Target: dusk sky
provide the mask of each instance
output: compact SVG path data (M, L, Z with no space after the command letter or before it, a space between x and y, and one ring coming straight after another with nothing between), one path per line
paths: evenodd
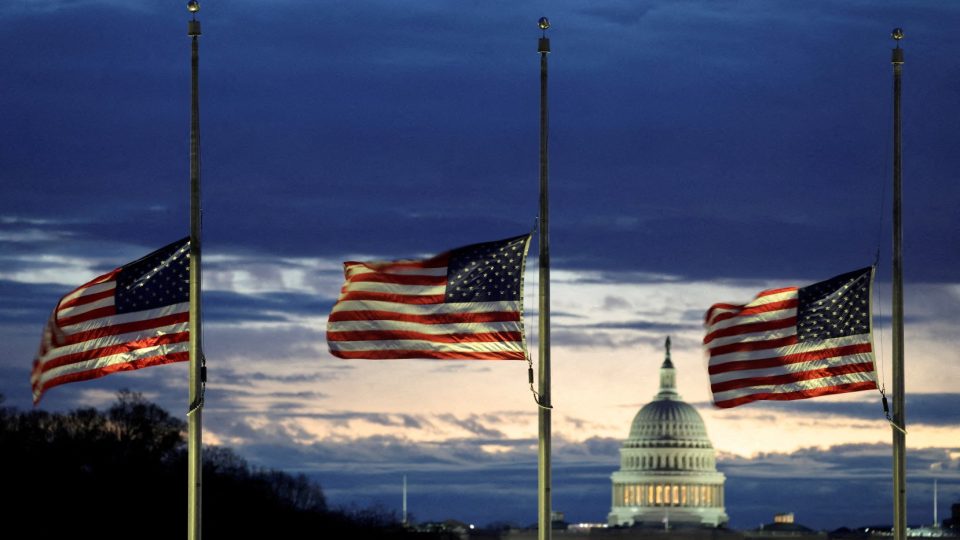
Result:
M712 408L702 343L702 315L715 301L747 302L761 289L808 284L872 264L879 248L874 314L878 375L892 394L890 329L893 27L903 27L903 169L908 523L931 524L934 478L939 481L940 518L960 499L960 248L960 3L944 1L774 0L408 1L205 0L201 6L200 72L203 204L203 334L209 374L204 414L204 443L229 445L254 465L307 473L321 483L332 505L400 508L402 476L408 475L410 512L419 520L455 518L474 523L536 523L537 410L526 381L526 362L340 361L328 353L323 329L343 280L343 260L411 258L531 231L538 211L539 16L550 17L550 126L554 507L573 521L605 522L610 506L610 474L619 467L618 450L638 409L656 395L664 338L671 336L680 395L700 411L719 456L732 528L752 528L788 511L802 524L822 529L892 523L891 434L876 391L784 403L755 403L724 411ZM14 0L0 3L0 331L0 390L6 407L31 408L29 370L44 324L59 298L75 286L189 234L189 44L185 1ZM119 388L130 388L181 417L187 409L187 365L182 362L53 388L38 406L50 411L109 406ZM537 237L533 240L524 290L527 334L536 364Z

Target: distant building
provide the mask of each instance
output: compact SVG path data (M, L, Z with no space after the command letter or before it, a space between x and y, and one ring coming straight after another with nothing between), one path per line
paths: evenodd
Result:
M667 337L665 359L660 369L660 390L653 401L642 407L633 420L629 436L621 447L621 468L612 474L612 504L607 523L612 526L652 525L667 528L679 525L718 527L729 522L724 505L724 475L716 470L715 453L702 419L696 409L682 400L676 390L676 373L670 355L670 341Z
M828 535L826 533L814 530L796 522L793 512L775 514L773 522L763 525L756 529L748 530L743 533L746 540L759 540L789 538L796 539L827 539Z

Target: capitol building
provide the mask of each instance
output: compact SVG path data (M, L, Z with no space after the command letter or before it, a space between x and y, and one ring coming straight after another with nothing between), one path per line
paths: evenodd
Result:
M703 420L695 408L683 401L676 391L676 371L670 357L670 341L667 337L665 359L660 368L660 390L651 402L642 407L633 419L629 435L621 447L620 469L612 474L612 503L607 523L612 526L655 525L661 527L680 525L710 527L720 527L728 522L724 504L724 488L725 476L716 470L715 451L707 434Z

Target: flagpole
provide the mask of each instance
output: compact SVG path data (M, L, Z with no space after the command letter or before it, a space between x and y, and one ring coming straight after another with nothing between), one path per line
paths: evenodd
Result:
M188 540L201 540L202 499L201 492L202 466L202 417L204 371L201 342L201 321L200 304L201 282L201 252L200 233L201 225L200 202L200 163L198 73L199 60L198 39L201 33L199 21L195 18L200 6L196 0L188 2L188 10L194 17L188 24L188 34L192 39L191 76L190 179L190 251L189 282L190 309L189 316L189 390L188 435Z
M901 176L901 75L904 58L903 51L900 47L900 41L903 37L902 29L896 27L891 34L897 45L892 51L893 83L894 148L893 171L893 269L892 296L893 366L893 474L894 496L894 540L906 540L906 530L905 428L904 401L904 353L902 259Z
M547 56L550 51L550 43L545 34L550 25L547 17L541 17L538 23L543 33L538 42L538 51L540 55L540 161L539 184L540 188L539 213L540 218L539 257L539 302L538 306L539 334L539 384L538 431L539 435L538 468L538 540L549 540L551 535L551 467L550 342L550 295L549 212L548 183L548 141Z

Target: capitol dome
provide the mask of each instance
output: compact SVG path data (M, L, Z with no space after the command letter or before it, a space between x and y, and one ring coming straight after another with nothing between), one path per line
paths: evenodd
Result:
M728 520L724 506L724 475L716 470L715 453L702 418L695 408L683 401L676 391L676 371L670 358L670 341L667 337L665 359L660 369L660 390L653 401L643 406L633 419L629 435L621 447L621 467L612 476L612 505L608 520L609 525L649 524L653 525L686 524L715 527L725 524Z

